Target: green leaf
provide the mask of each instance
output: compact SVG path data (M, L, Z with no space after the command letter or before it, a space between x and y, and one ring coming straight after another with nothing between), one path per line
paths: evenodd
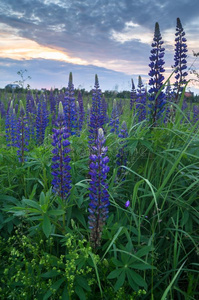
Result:
M140 140L140 143L150 150L152 153L153 151L151 142L144 140Z
M80 286L76 286L75 288L75 292L79 297L79 299L84 300L86 300L86 297L84 291Z
M59 274L56 270L52 270L50 271L49 271L41 275L41 277L47 278L51 278L57 276Z
M109 250L114 243L117 238L120 234L123 229L123 226L121 226L118 230L114 237L113 238L110 244L106 250L101 260L103 260Z
M56 209L57 210L50 210L48 211L48 215L57 216L62 215L66 212L64 210L60 210Z
M99 274L95 259L93 253L89 251L88 253L90 256L92 260L95 270L98 283L98 285L100 290L101 298L103 295L103 293L100 280Z
M123 270L124 269L119 268L121 269L117 269L111 272L107 277L107 279L112 279L117 277L120 276L120 275Z
M85 227L83 228L87 228L87 224L85 220L84 216L81 212L80 214L80 210L74 210L74 217L78 219L78 221Z
M184 261L180 268L179 268L177 272L171 281L169 285L164 292L163 297L162 295L161 300L165 300L167 299L167 295L169 292L169 291L174 283L176 279L178 276L178 275L181 271L186 261Z
M65 278L61 278L63 279L60 279L54 283L51 287L53 290L58 290L58 289L65 280ZM44 295L43 300L47 300L52 294L52 293L50 290Z
M137 146L138 142L137 140L132 140L134 141L129 141L129 143L128 150L129 150L131 154L133 154Z
M40 205L35 201L27 199L23 199L22 202L31 207L35 208L40 211L42 211Z
M127 274L128 282L134 291L138 291L139 287L132 278L129 272L132 271L128 269L126 272Z
M42 227L43 231L47 238L48 238L51 232L51 226L52 228L51 223L49 218L45 213L43 220Z
M70 300L68 293L67 287L66 285L62 294L62 300Z
M29 195L29 199L32 200L36 193L36 191L38 184L35 184L33 187L31 194Z
M120 261L115 258L112 258L112 261L114 264L115 265L118 267L122 267L124 264Z
M123 270L118 279L115 285L114 286L115 291L118 291L122 285L123 285L125 280L126 274L125 270Z
M145 288L146 289L147 289L147 285L144 279L138 274L132 270L129 269L128 272L129 276L131 276L131 277L135 283L139 286L141 286Z
M80 286L84 289L88 291L92 291L91 290L86 279L82 277L78 276L76 277L76 281L78 284Z
M10 202L16 205L20 205L20 202L15 198L14 197L2 194L1 196L0 194L0 200L3 200L3 203L6 201Z
M133 263L128 265L130 266L128 267L135 269L140 270L155 269L156 269L156 268L152 266L147 264L148 265L144 264L138 264L140 263L137 264Z
M146 246L142 248L143 249L138 250L136 254L135 255L140 258L141 257L147 255L151 250L152 252L152 247L150 246Z
M42 191L40 195L39 201L41 206L46 204L46 198L44 192Z
M76 183L75 186L79 186L84 188L87 189L88 189L88 184L85 184L80 181L81 182Z

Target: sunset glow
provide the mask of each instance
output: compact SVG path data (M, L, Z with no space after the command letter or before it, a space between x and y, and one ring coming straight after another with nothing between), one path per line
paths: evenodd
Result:
M0 56L2 58L8 58L18 60L41 59L49 59L63 61L76 64L83 65L87 65L88 63L84 60L82 60L78 58L73 58L69 56L65 53L54 49L42 46L35 42L27 39L11 35L9 36L5 36L5 34L0 34L0 40L1 38L0 45L1 49Z

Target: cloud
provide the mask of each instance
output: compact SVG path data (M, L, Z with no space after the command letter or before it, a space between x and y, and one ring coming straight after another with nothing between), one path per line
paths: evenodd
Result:
M27 75L31 75L31 80L27 82L33 88L40 88L45 87L49 89L52 87L63 88L61 87L67 86L69 73L72 72L74 81L75 88L81 87L89 90L94 87L95 74L98 74L100 86L102 90L109 90L113 89L117 85L119 86L119 90L126 89L130 89L130 84L131 76L125 74L121 72L116 72L102 67L98 67L91 65L84 66L82 65L77 65L65 62L49 60L45 59L36 59L20 61L7 58L0 58L0 72L5 76L0 78L0 87L3 88L7 84L19 80L19 76L17 75L17 71L27 69Z

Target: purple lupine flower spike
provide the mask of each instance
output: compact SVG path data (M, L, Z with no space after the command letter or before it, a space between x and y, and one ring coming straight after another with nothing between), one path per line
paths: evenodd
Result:
M15 113L15 109L13 107L13 100L11 101L6 114L5 125L6 136L7 146L16 146L17 134L17 118Z
M27 117L26 116L24 107L22 102L20 99L20 115L18 120L17 129L17 137L16 146L18 149L17 153L19 157L19 160L23 163L25 160L25 151L28 151L28 147L30 135L28 123Z
M163 66L165 63L163 59L164 57L164 50L166 50L162 47L163 43L159 27L159 25L156 21L155 28L154 36L153 40L151 54L150 59L151 63L149 64L150 70L149 75L151 78L149 81L150 88L148 92L150 93L149 99L150 103L149 107L150 111L150 115L152 123L155 126L158 119L161 117L165 107L164 107L166 102L164 93L161 90L160 94L159 91L163 85L164 76L162 74L165 70Z
M45 131L48 124L48 114L47 109L46 102L43 95L41 95L41 96L38 103L37 108L36 125L36 136L37 142L40 146L43 143L45 135Z
M132 83L132 87L130 95L130 110L132 110L132 109L137 97L137 95L133 79L131 79Z
M178 102L180 93L187 82L185 77L189 74L186 72L187 66L187 59L186 61L187 55L187 47L185 35L180 19L181 18L177 18L176 32L175 45L174 66L176 75L175 77L176 81L174 85L175 86L174 90L176 93L175 101Z
M68 154L70 151L68 138L70 135L66 126L66 122L62 102L59 102L59 109L57 121L55 123L56 128L53 128L53 134L52 136L53 140L52 144L53 148L52 152L54 156L52 159L53 163L51 167L52 169L53 180L52 181L53 188L53 192L60 196L63 200L67 200L69 196L71 187L71 179L70 170L71 168L69 164L70 162L70 158Z
M64 109L66 121L66 125L70 134L73 135L76 133L77 125L77 118L75 102L74 91L73 79L72 72L70 72L69 77L68 88L67 86L66 93L64 99Z
M139 76L138 79L137 100L136 98L136 110L138 117L138 121L140 122L146 119L146 91L143 84L141 76Z
M102 127L103 119L102 109L101 96L101 91L99 85L98 77L99 76L95 75L95 84L94 88L92 92L92 106L90 114L89 133L89 144L92 145L94 144L98 134L98 129Z
M90 169L89 173L91 177L90 185L89 190L90 190L89 197L90 197L89 210L88 208L89 213L88 222L90 230L91 228L90 240L94 248L98 247L100 244L103 227L108 216L109 196L107 189L109 188L106 182L107 174L109 170L107 163L109 162L109 158L106 154L108 149L104 146L105 142L104 133L102 128L98 128L98 134L97 138L93 147L93 154L90 155Z

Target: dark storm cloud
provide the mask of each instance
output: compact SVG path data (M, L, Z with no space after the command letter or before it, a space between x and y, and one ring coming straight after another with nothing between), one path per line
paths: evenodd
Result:
M66 1L31 1L22 0L18 1L9 0L7 1L3 0L0 4L1 11L0 20L4 23L18 29L21 36L34 40L41 44L64 49L70 54L84 59L88 58L109 59L131 59L132 53L135 55L140 53L140 45L139 41L131 41L127 43L121 44L111 38L112 31L121 32L125 29L125 23L131 21L140 25L153 32L155 21L159 21L161 30L173 28L175 32L176 17L180 17L185 27L190 20L195 18L199 9L199 0L177 0L173 1L169 0L162 1L152 0L138 0L110 1L104 0L88 1L80 1L76 0ZM148 53L149 49L148 45L142 46L143 53Z

